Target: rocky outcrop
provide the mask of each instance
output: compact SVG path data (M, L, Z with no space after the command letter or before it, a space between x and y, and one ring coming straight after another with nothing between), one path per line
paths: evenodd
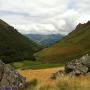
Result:
M59 76L59 78L66 75L74 76L85 75L90 72L90 56L87 54L78 59L73 60L69 62L65 65L65 69L63 71L59 71L51 74L50 78L53 79L57 79Z
M4 87L2 88L6 87L4 88L8 87L7 88L11 87L10 88L12 87L23 88L25 87L25 85L26 81L24 77L23 77L14 70L15 69L10 66L11 65L4 64L0 59L0 88ZM6 90L6 89L5 88L5 90ZM15 90L16 90L16 89L15 88Z
M79 59L73 60L72 61L67 63L65 66L65 72L66 74L77 75L84 75L88 73L89 71L90 73L90 57L87 53L87 55L85 55Z

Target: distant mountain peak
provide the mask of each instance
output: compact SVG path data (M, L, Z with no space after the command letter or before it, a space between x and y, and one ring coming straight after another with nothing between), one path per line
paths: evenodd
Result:
M90 21L86 22L88 23L82 23L84 24L80 23L77 25L75 30L77 30L84 27L84 26L89 25L90 25Z
M34 41L39 44L45 47L50 46L54 44L63 37L64 37L64 35L58 34L46 34L48 35L42 34L28 34L24 35L26 36Z
M9 26L9 24L8 24L1 19L0 20L0 25Z

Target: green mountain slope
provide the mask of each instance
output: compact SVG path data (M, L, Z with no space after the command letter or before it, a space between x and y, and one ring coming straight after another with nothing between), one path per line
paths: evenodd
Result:
M59 63L57 62L61 63L65 63L71 60L79 57L83 55L88 53L89 55L90 53L90 22L89 22L85 24L79 24L73 32L72 32L57 43L54 45L48 48L46 48L43 50L35 54L35 55L37 59L42 61L46 63Z
M40 49L40 47L35 43L19 33L20 32L16 32L18 31L16 30L12 27L6 23L4 21L0 20L0 60L1 58L4 62L8 63L6 62L11 62L15 61L28 59L33 60L35 59L33 55L33 53L34 53Z

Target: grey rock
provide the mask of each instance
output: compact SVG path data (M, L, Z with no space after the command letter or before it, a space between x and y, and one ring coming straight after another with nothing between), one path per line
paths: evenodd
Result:
M54 80L58 78L59 76L59 78L65 76L65 75L69 75L70 77L75 76L83 75L90 74L90 56L87 54L78 59L73 60L69 62L65 65L64 71L61 71L61 70L51 74L50 79L53 79Z
M90 56L88 54L86 55L81 58L80 59L83 65L84 65L90 68Z
M72 61L67 63L65 66L65 72L66 74L71 73L73 75L84 75L88 73L89 71L90 73L90 56L87 54L85 55L79 59L73 60Z
M16 72L14 68L9 65L5 64L0 60L0 87L13 87L24 88L26 83L26 79Z

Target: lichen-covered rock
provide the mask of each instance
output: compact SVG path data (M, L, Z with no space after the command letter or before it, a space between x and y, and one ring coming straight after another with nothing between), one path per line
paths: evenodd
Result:
M79 59L73 60L72 61L67 63L65 66L65 73L69 73L73 75L83 75L88 73L89 71L90 73L90 57L87 53L87 55L85 55Z
M0 60L0 87L11 87L24 88L25 86L26 81L24 77L23 77L15 71L16 70L9 65L5 64Z
M63 71L58 71L54 73L51 74L50 78L53 79L53 80L58 78L59 76L59 78L66 75L75 76L83 75L88 74L90 74L90 56L87 54L82 57L78 59L73 60L69 62L65 65L65 67Z

